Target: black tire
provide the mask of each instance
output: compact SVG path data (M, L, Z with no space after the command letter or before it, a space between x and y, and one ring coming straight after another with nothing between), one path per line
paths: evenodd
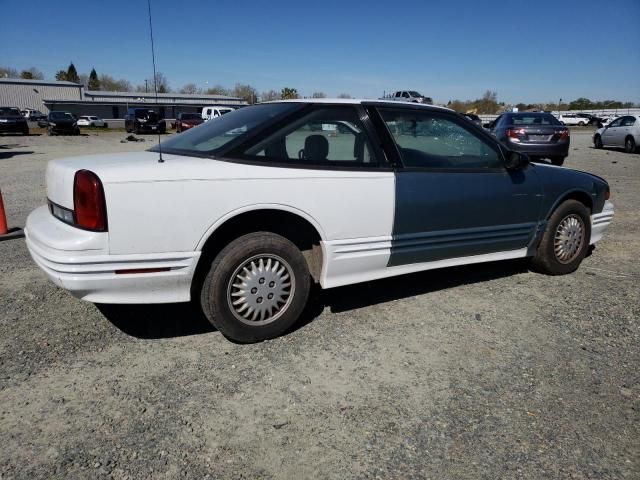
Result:
M50 127L48 127L47 130L47 135L49 136L53 136L54 134L53 129Z
M551 157L550 160L552 164L558 166L562 166L564 162L566 157L563 157L559 156L557 157Z
M531 260L532 268L536 271L550 275L561 275L574 272L579 266L588 251L591 232L590 212L585 205L576 200L566 200L557 207L550 217L535 256ZM564 243L560 237L560 229L565 230L570 227L569 236L565 237ZM571 249L572 244L576 247Z
M581 121L578 123L578 126L584 127L585 126L585 122Z
M22 135L27 136L29 136L29 129L27 128L22 131Z
M257 342L276 337L288 330L298 319L305 307L310 290L310 276L306 260L298 248L289 240L279 235L268 232L255 232L240 237L229 244L216 256L204 281L201 291L200 299L202 308L209 321L227 338L243 343ZM260 305L271 310L264 318L254 318L258 311ZM245 275L244 290L234 286L241 274ZM277 293L280 280L281 302L277 303L271 289ZM290 280L290 286L286 288L286 277L288 273ZM235 308L233 298L240 302ZM261 258L263 269L258 269ZM275 267L272 272L267 265ZM282 266L284 273L279 274ZM274 263L268 264L269 259Z
M595 149L599 149L603 148L603 145L602 140L600 135L595 135L594 140L594 147Z
M137 125L135 125L134 128L134 132L136 135L140 135L141 134L141 130L139 126Z
M636 151L636 146L635 141L633 137L630 136L626 138L625 143L625 152L628 153L635 153Z

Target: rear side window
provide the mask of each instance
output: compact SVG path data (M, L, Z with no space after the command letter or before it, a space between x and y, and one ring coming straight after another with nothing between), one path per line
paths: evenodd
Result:
M481 169L498 168L502 165L501 156L497 147L481 136L469 122L436 112L404 109L385 109L379 109L383 119L395 140L402 158L403 164L407 167L411 167L435 169Z
M621 126L626 127L635 125L636 119L635 117L627 116L628 117L624 117L622 120Z
M300 165L320 165L353 166L363 165L374 166L377 162L373 155L369 140L356 111L353 107L323 107L314 110L276 132L245 151L242 156L249 159L288 163L294 163Z

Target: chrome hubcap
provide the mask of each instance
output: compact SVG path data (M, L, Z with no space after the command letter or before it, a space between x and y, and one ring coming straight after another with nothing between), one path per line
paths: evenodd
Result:
M567 264L576 259L580 252L584 241L585 231L584 224L582 218L574 213L564 218L559 224L554 237L554 251L556 258L560 263Z
M273 322L285 312L292 300L295 289L295 280L291 268L287 262L278 256L262 254L250 258L239 266L232 275L227 290L227 298L228 304L235 317L242 322L249 325L263 325Z

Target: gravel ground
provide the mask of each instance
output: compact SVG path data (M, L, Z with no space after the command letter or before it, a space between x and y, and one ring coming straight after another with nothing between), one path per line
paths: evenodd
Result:
M50 284L31 261L22 239L0 243L0 478L141 478L514 479L640 479L639 281L640 277L640 155L592 149L589 132L574 132L568 165L604 176L611 184L616 216L604 239L576 273L568 276L550 277L529 272L523 262L505 262L429 272L316 293L300 327L282 338L254 345L234 345L212 329L197 310L185 304L162 306L98 306L80 301ZM148 148L154 137L143 143L120 143L123 133L106 132L79 137L0 137L0 182L11 226L23 225L28 212L44 202L44 172L47 159L64 156Z

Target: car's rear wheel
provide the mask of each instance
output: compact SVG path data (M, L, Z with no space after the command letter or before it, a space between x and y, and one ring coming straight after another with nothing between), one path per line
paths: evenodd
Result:
M634 138L630 136L626 138L625 145L625 151L628 153L635 153L636 149L636 146Z
M550 160L552 164L558 166L562 166L565 160L565 157L559 156L555 156L557 157L551 157Z
M288 239L270 232L255 232L238 238L225 247L215 258L205 279L201 291L201 304L206 317L220 332L230 339L244 343L256 342L275 337L283 333L295 323L304 309L310 289L310 276L306 261L298 248Z
M585 126L585 122L581 121L578 123L578 126L582 126L581 127Z
M602 140L600 135L595 135L594 140L594 147L597 149L601 149L603 146Z
M577 269L584 258L588 250L591 233L590 213L586 206L577 200L567 200L558 207L550 217L542 239L532 260L532 267L539 272L551 275L559 275L571 273Z

